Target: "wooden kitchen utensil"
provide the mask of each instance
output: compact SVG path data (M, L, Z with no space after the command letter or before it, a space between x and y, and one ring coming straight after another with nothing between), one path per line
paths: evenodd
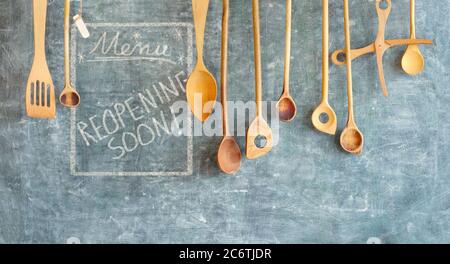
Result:
M45 38L46 24L47 4L47 0L33 0L34 41L34 58L30 74L27 83L25 99L27 116L35 118L42 118L53 119L56 115L56 108L54 87L52 78L48 68L45 51Z
M422 72L424 68L425 62L424 58L420 50L418 45L408 45L406 50L402 59L402 67L405 72L410 75L416 75ZM411 38L412 40L416 39L415 20L415 0L410 0L410 20Z
M291 44L291 27L292 5L292 0L286 0L286 31L285 54L284 79L283 92L277 104L279 115L281 121L288 122L292 121L295 117L297 112L297 107L294 100L291 96L289 91L290 71Z
M340 138L340 142L343 149L348 152L352 154L360 154L362 151L364 143L364 138L362 133L357 127L354 117L353 100L352 73L352 61L348 60L346 64L347 66L347 81L348 103L348 119L346 127L342 133ZM350 26L349 23L349 9L348 0L344 0L344 7L345 41L345 46L346 54L350 54L351 50Z
M215 78L207 69L203 60L204 35L208 10L209 4L209 0L192 0L192 5L196 35L197 57L197 64L194 70L191 74L187 82L186 89L187 100L192 112L196 118L203 122L210 116L214 108L217 94L217 84Z
M240 148L233 136L229 130L228 122L227 85L227 61L228 39L228 30L229 8L229 0L223 0L222 34L221 77L221 97L223 121L223 132L224 136L218 151L217 158L219 167L224 173L231 174L236 173L240 169L242 156Z
M64 27L64 45L65 43L64 52L65 82L65 86L60 96L60 103L66 107L77 107L80 103L80 97L77 91L73 87L71 83L70 72L70 66L69 51L70 47L69 43L70 13L70 0L65 0Z
M272 130L264 119L262 113L262 84L261 61L260 38L260 30L259 7L259 0L253 0L252 5L253 3L254 44L255 72L256 105L256 117L249 127L247 132L246 149L246 155L248 159L255 159L267 154L273 148L273 139Z
M392 8L392 4L391 0L376 0L376 7L378 18L378 33L375 42L370 44L366 47L354 50L347 54L344 61L339 60L340 56L345 54L344 50L336 50L332 55L332 60L334 64L339 65L344 65L348 57L353 60L361 56L372 53L376 54L379 77L381 84L382 90L384 95L388 97L388 90L386 84L384 73L383 64L383 56L386 51L390 48L396 46L402 45L423 44L430 44L434 43L430 40L424 39L405 39L385 40L385 31L388 19L390 13ZM387 5L384 9L379 6L385 1Z
M322 100L320 104L313 113L312 118L312 122L315 128L320 131L328 134L335 135L337 128L337 118L335 112L329 104L328 100L329 76L329 9L329 5L328 0L323 0L323 13L322 36L323 34L322 43Z

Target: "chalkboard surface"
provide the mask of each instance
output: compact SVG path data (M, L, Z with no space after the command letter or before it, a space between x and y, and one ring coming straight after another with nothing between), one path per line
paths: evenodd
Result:
M399 64L404 48L393 48L385 55L384 62L390 97L385 99L380 91L374 55L354 60L355 115L366 140L365 152L359 157L347 155L338 147L338 138L321 135L312 128L310 117L321 96L321 0L293 1L292 93L299 106L299 117L290 124L280 124L277 145L269 155L256 161L244 160L241 171L235 177L221 174L214 161L220 137L176 137L167 132L173 117L170 105L185 98L184 84L195 62L195 45L190 0L84 0L84 18L91 33L90 39L83 39L73 28L71 36L71 64L72 81L82 95L82 104L76 111L58 107L58 118L52 121L28 119L25 114L24 91L33 56L32 1L0 1L0 243L251 243L445 243L450 241L450 154L450 127L446 121L450 109L449 82L450 1L417 1L417 37L433 39L434 45L421 47L427 63L424 73L415 77L404 75ZM251 11L251 0L230 0L229 100L252 101L254 97L253 45ZM261 20L264 101L276 101L281 93L283 74L285 0L260 0ZM47 57L58 94L63 89L63 0L48 2L47 37ZM351 1L352 47L363 47L374 40L378 28L374 1ZM211 0L206 31L205 63L219 81L221 21L221 1ZM330 101L339 117L339 130L345 126L347 106L345 67L330 66ZM386 38L409 38L409 0L394 1ZM342 1L330 1L330 50L340 49L344 46ZM73 15L79 5L79 1L72 1ZM238 137L239 143L244 150L245 137Z

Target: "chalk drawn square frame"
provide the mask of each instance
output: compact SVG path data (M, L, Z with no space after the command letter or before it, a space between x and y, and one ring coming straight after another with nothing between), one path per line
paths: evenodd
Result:
M125 171L121 172L90 172L76 171L76 164L77 163L76 156L77 151L76 142L76 118L77 108L71 109L70 124L70 173L72 176L101 177L127 177L163 176L191 176L193 173L193 135L187 136L187 167L185 171L176 171L172 172L168 171L140 172L129 172ZM116 27L120 28L129 27L157 27L180 28L186 30L187 34L187 69L189 73L192 69L193 61L193 26L191 23L175 22L169 22L165 23L86 23L88 28L109 27ZM71 53L71 79L72 83L76 83L77 77L76 73L77 39L77 30L75 26L73 26L71 32L71 45L70 49ZM192 130L192 115L188 115L189 130Z

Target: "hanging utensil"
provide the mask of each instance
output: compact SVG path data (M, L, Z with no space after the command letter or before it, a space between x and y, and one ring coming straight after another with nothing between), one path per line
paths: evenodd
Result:
M218 150L217 158L219 167L222 171L228 174L236 173L240 169L242 156L240 148L230 131L229 132L228 119L227 85L227 61L228 39L228 30L229 8L229 0L223 0L223 8L222 31L221 73L221 101L222 105L223 127L223 132L224 136Z
M216 81L211 73L207 69L203 60L204 35L209 4L209 0L192 0L192 5L196 35L197 57L197 64L194 70L191 74L187 82L186 89L187 100L192 112L196 118L203 122L211 115L214 108L217 92L217 86Z
M346 127L342 133L340 138L340 142L343 149L348 152L352 154L360 154L362 151L364 143L364 139L363 135L357 126L354 117L353 98L352 75L352 61L348 60L346 64L347 68L347 82L348 104L348 119ZM351 39L350 35L349 14L349 9L348 0L344 0L344 12L345 44L346 42L345 48L346 54L350 54L351 50Z
M70 47L70 36L69 32L70 24L70 0L65 0L64 28L64 45L65 43L64 51L64 59L65 81L65 86L60 96L60 103L66 107L72 107L70 108L77 107L80 103L80 96L71 83L70 72L70 61L69 57Z
M328 0L323 0L322 4L323 6L323 11L322 34L323 35L322 42L322 100L320 104L313 113L312 118L312 122L315 128L321 132L333 135L336 133L337 127L337 118L335 112L329 104L328 100L329 94L328 95L329 81L329 5Z
M352 61L353 60L359 57L371 53L376 53L378 72L382 90L384 95L388 97L388 91L385 79L384 71L383 66L383 56L386 51L390 48L396 46L402 45L421 44L432 44L432 40L422 39L405 39L385 40L385 31L388 19L392 8L392 4L391 0L376 0L376 7L378 18L378 33L375 42L370 44L363 48L352 50L346 55L345 54L344 50L336 50L332 55L332 60L334 64L339 65L344 65L349 57ZM387 6L385 8L381 8L382 2L386 2ZM345 60L339 60L343 55L347 56L345 58Z
M256 102L256 117L249 127L247 132L246 149L246 155L248 159L255 159L265 155L273 148L273 141L272 130L264 119L262 112L262 84L261 61L260 38L260 30L259 7L259 0L253 0L253 12L254 42L255 76Z
M42 118L53 119L56 115L56 108L54 87L53 82L46 59L45 42L46 21L47 9L47 0L33 0L34 41L34 59L27 83L25 99L27 116L35 118Z
M297 107L289 91L290 71L291 44L291 32L292 0L286 0L286 30L285 55L284 78L283 93L278 101L277 106L279 112L279 116L281 121L288 122L292 121L295 117L297 112Z
M424 68L425 62L424 58L420 50L418 45L408 45L406 50L402 59L402 67L405 72L410 75L416 75L422 72ZM410 0L410 20L411 38L412 40L416 39L415 20L415 0Z

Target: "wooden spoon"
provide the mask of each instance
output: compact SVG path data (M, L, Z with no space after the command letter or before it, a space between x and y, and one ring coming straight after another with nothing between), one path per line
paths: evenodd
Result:
M187 82L186 91L187 99L188 103L196 118L203 122L210 116L214 108L217 92L217 84L213 75L209 72L204 64L203 58L204 34L209 4L209 0L192 0L193 13L196 35L197 57L197 64L194 70L191 74Z
M248 159L255 159L265 155L273 148L273 141L272 130L264 119L262 113L262 85L261 62L260 39L260 31L259 8L259 0L253 0L253 12L254 34L254 46L255 68L255 80L257 115L255 119L251 124L247 131L246 150L246 155Z
M425 65L425 61L423 56L420 50L418 45L409 45L406 50L402 59L402 67L405 72L410 75L417 75L423 71ZM410 0L410 15L411 39L416 39L415 24L415 0Z
M60 96L60 103L66 107L77 107L80 103L80 96L76 90L75 90L71 84L70 77L70 70L69 49L70 47L69 42L70 10L70 0L65 0L64 29L64 39L65 45L64 56L65 78L65 86Z
M282 122L288 122L292 121L295 117L297 112L297 107L294 100L291 96L289 91L290 69L291 44L291 27L292 5L292 0L286 0L286 36L285 59L284 78L283 93L278 102L277 105L279 112L279 116Z
M328 100L329 76L329 8L328 10L329 5L328 0L323 0L323 24L322 31L323 29L322 48L322 59L323 57L322 66L322 101L318 107L314 110L312 117L312 122L315 128L320 131L328 134L335 135L337 128L337 118L335 112L329 104ZM324 115L327 119L321 119Z
M223 125L223 130L224 136L219 148L217 156L219 168L225 173L230 174L234 174L240 169L242 156L240 148L233 136L229 132L227 115L228 117L227 90L227 61L228 39L228 29L229 7L229 0L223 0L223 8L222 31L222 54L221 63L222 61L221 70L221 99L222 103Z
M348 152L352 154L359 154L363 151L364 139L362 132L358 129L354 118L353 101L352 74L352 60L348 59L346 62L347 68L347 73L348 111L348 120L347 125L341 135L340 139L340 143L343 149ZM345 47L347 58L351 51L350 27L349 22L349 9L348 0L344 0L344 13L345 35L345 40L346 44Z

